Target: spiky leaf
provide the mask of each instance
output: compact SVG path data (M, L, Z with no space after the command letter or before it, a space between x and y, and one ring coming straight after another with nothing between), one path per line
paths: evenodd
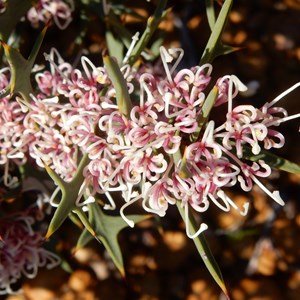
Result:
M38 53L44 37L46 32L47 25L39 35L32 49L28 59L25 59L22 55L18 50L13 48L8 45L3 41L1 41L6 56L11 70L11 77L10 82L7 88L7 92L2 95L2 97L6 95L9 91L10 94L18 94L22 96L25 101L30 101L29 95L32 91L32 85L31 87L30 77L34 62Z
M243 147L243 158L253 161L257 161L261 160L265 161L268 165L276 169L277 169L291 173L298 174L300 174L300 167L299 165L281 157L271 153L265 150L261 150L261 152L257 155L253 155L251 149L247 147Z
M88 164L89 160L88 155L85 155L81 160L76 173L73 178L70 182L66 182L61 179L52 169L45 165L46 170L55 183L57 184L61 191L62 196L58 206L52 218L46 234L46 239L48 239L62 224L68 216L71 211L76 208L76 201L78 197L79 191L84 179L83 172L84 167Z
M105 214L97 203L93 203L88 205L89 217L89 221L96 234L97 239L101 241L111 257L116 266L122 275L125 276L123 260L122 254L118 240L118 235L121 230L129 225L119 216L114 216ZM78 241L76 249L78 249L84 246L94 238L86 228L82 233ZM146 219L150 217L149 215L129 215L128 218L136 223Z
M20 20L25 14L32 5L32 0L8 0L6 9L4 13L0 14L0 39L6 42L11 33L15 28L17 24Z
M170 10L164 10L166 6L167 1L165 0L160 0L153 15L149 17L147 22L147 26L144 32L136 45L133 50L128 60L129 64L132 65L136 62L146 47L149 41L158 27L158 26L162 20L167 14Z
M223 4L220 12L216 21L214 19L214 14L213 5L211 1L207 1L208 8L209 12L209 23L211 27L214 23L213 29L204 51L201 58L200 65L207 63L211 63L217 56L230 53L231 52L239 50L239 48L233 47L226 45L224 45L221 41L222 34L226 24L233 0L226 0Z
M124 115L128 118L129 118L130 113L132 106L131 100L129 94L126 81L125 80L118 64L116 60L113 58L106 54L105 54L103 58L103 61L108 74L111 81L116 91L116 99L117 103L120 113Z
M194 238L193 240L197 249L199 254L208 270L216 282L222 290L228 299L229 299L229 295L224 282L220 269L211 251L203 233ZM189 221L189 226L191 235L192 235L198 230L198 226L192 214L190 213L189 212L189 217L187 221L188 223ZM185 215L184 208L182 207L180 202L177 202L177 207L179 211L182 218L185 219Z

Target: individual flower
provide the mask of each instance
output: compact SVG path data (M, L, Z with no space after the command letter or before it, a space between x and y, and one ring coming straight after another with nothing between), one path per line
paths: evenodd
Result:
M74 4L73 0L39 0L34 6L30 8L27 14L28 19L35 28L39 25L39 22L46 24L48 21L53 19L56 25L61 29L65 29L69 25L72 20L72 13L74 10Z
M284 144L284 137L281 133L274 129L275 126L279 126L281 123L294 118L298 118L300 114L289 116L286 110L280 107L274 107L274 104L278 102L283 96L287 94L287 91L281 94L269 103L267 103L258 109L250 105L240 105L233 108L233 98L237 95L238 91L242 91L246 88L237 78L236 76L226 76L219 82L226 82L228 96L226 96L226 100L228 103L228 111L226 115L226 122L217 128L216 129L216 137L221 138L223 146L228 150L236 149L237 158L242 158L243 154L243 150L245 146L250 147L254 155L258 155L261 151L262 147L266 149L277 148L281 148ZM300 85L298 82L288 90L289 93Z
M277 190L272 192L268 190L266 186L262 183L260 181L257 177L268 177L271 173L271 169L269 165L267 165L264 161L260 161L257 163L255 162L250 166L246 164L241 164L241 168L243 175L239 175L238 178L239 181L243 190L248 191L252 190L253 183L254 183L258 186L269 196L279 204L283 206L285 204L279 193Z
M173 181L169 178L165 176L164 177L154 183L154 184L147 188L147 191L144 197L143 203L143 207L146 211L157 214L161 217L165 216L168 208L169 204L173 205L176 203L176 199L171 191L171 189Z

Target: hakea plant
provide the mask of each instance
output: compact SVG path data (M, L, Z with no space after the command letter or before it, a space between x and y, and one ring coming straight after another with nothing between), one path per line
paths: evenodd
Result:
M84 73L63 61L55 49L46 57L51 66L50 71L39 72L36 76L38 92L29 104L19 99L10 101L6 111L11 113L11 120L4 118L2 127L5 132L12 132L12 136L2 136L11 142L6 157L24 159L28 148L28 155L35 159L40 168L46 165L67 182L73 178L78 166L78 158L87 154L90 160L83 170L84 180L78 202L84 194L86 200L77 204L81 206L94 200L96 194L106 194L108 202L103 208L115 209L116 205L110 193L120 191L125 202L120 210L123 219L133 228L133 224L124 213L124 209L131 204L140 200L145 210L164 217L168 205L180 201L186 210L190 206L201 213L208 208L210 202L215 203L221 210L228 211L231 207L240 211L243 216L247 214L248 204L242 209L238 208L222 189L239 184L243 190L248 191L252 189L253 182L257 184L280 205L285 204L277 191L271 192L259 181L259 177L268 177L271 173L271 167L262 160L249 164L242 160L244 148L249 148L255 156L260 154L262 149L279 148L284 145L284 136L274 129L283 122L300 116L300 114L289 116L283 108L274 106L283 96L300 85L299 82L282 95L258 109L250 105L233 106L233 98L246 89L236 76L226 76L218 80L213 89L215 107L225 103L229 108L223 123L216 128L214 120L207 120L204 126L203 133L199 134L199 122L202 117L202 107L207 98L204 91L210 82L212 66L208 64L178 71L174 77L175 68L167 64L174 59L171 54L182 53L182 49L172 49L168 51L161 47L161 57L166 73L166 77L156 76L151 72L142 74L126 65L120 68L126 82L129 94L135 93L134 80L139 82L140 99L137 105L124 103L132 108L126 116L114 101L116 91L109 78L109 73L105 67L97 67L84 55L81 60ZM65 98L64 102L59 101L60 96ZM15 129L10 131L6 126L10 126Z
M249 105L234 106L233 99L246 88L235 75L225 76L217 81L211 93L204 94L211 80L212 65L208 64L175 71L175 67L182 56L182 49L166 49L161 46L161 57L166 75L147 73L142 73L126 64L119 69L125 80L128 94L132 95L138 89L139 103L122 103L123 113L115 101L116 91L110 78L110 66L96 67L85 55L81 59L83 72L74 68L63 60L54 48L46 58L50 63L50 70L36 73L37 95L31 95L33 101L27 102L18 97L14 98L6 97L1 100L1 162L7 170L10 162L24 164L29 157L33 158L38 166L47 168L50 174L56 174L66 182L71 182L77 171L80 157L89 156L82 171L83 177L75 203L78 208L88 211L90 203L94 203L103 193L107 198L103 209L115 210L117 206L113 197L117 192L122 195L123 203L120 209L120 215L129 226L134 227L134 221L126 216L125 209L134 202L140 202L146 212L157 214L161 217L165 216L169 205L179 204L183 209L187 235L191 238L195 238L209 227L203 222L197 231L192 233L189 227L189 212L190 208L200 213L205 212L212 203L224 211L235 209L242 215L247 215L249 203L245 203L243 207L238 207L225 191L229 187L239 184L244 191L251 191L253 184L257 184L280 205L285 204L277 191L270 192L258 179L271 175L271 168L263 159L248 164L243 158L244 149L250 149L253 155L259 155L263 149L278 148L284 146L284 136L276 130L281 123L290 119L299 117L300 114L289 116L283 108L275 106L282 97L300 85L299 82L272 101L265 104L260 108ZM228 109L222 124L216 126L215 120L206 120L200 131L199 127L203 116L201 108L208 99L214 106L227 105ZM3 85L8 84L7 67L1 71ZM6 170L3 181L8 185L14 183ZM60 189L59 185L52 198L52 204L56 207L55 196ZM135 82L140 83L137 89ZM169 64L175 60L174 66Z
M1 146L3 150L1 154L3 164L8 164L9 160L16 160L19 164L25 162L27 156L34 158L38 166L51 168L66 182L71 181L78 167L78 158L88 154L89 161L83 170L84 180L81 187L77 205L81 206L94 201L98 194L106 194L108 202L104 209L115 209L116 205L110 193L121 192L124 203L120 210L121 215L131 228L133 223L124 213L125 208L137 201L141 201L143 208L148 212L164 216L169 204L174 204L179 200L187 212L189 207L204 213L212 202L222 210L237 209L243 215L247 215L248 203L242 208L238 208L226 194L223 189L238 184L244 191L252 190L253 182L257 184L280 205L285 204L277 191L271 192L259 181L259 177L268 177L271 173L271 167L262 160L249 164L242 160L244 148L249 148L255 156L260 154L262 149L279 148L284 145L284 136L274 128L287 120L299 117L300 113L289 117L283 108L274 106L281 96L259 108L249 105L233 106L233 98L246 89L236 76L226 76L218 80L213 89L215 107L227 103L228 109L223 124L216 127L214 120L207 120L199 133L199 122L202 117L202 107L207 98L205 91L211 79L212 66L207 64L175 72L174 65L179 64L179 58L171 68L169 64L177 53L183 54L182 49L166 49L161 46L161 57L166 73L166 77L156 76L152 72L140 74L126 64L120 69L126 81L128 95L135 92L134 81L139 82L140 103L125 103L123 107L130 105L131 109L128 115L122 113L115 101L116 90L111 82L107 68L97 67L84 55L81 60L84 73L63 61L55 49L46 57L51 66L50 71L36 73L37 88L38 92L29 104L20 98L13 100L7 97L2 100L2 139ZM194 238L207 227L204 223L199 231L192 236L187 228L187 235ZM9 173L4 176L4 182L9 182ZM289 91L300 85L298 82ZM1 73L4 78L6 67ZM3 82L9 81L5 77Z
M83 246L93 236L102 242L109 252L120 271L124 273L122 258L117 240L117 234L123 227L130 226L152 214L164 217L170 205L177 205L186 225L186 235L193 239L210 272L227 295L224 283L203 238L203 233L208 227L207 223L195 224L194 213L204 213L212 204L224 211L236 210L244 217L250 208L248 201L240 208L225 192L236 185L248 193L255 183L279 205L285 205L278 191L270 191L260 180L271 175L271 168L275 166L268 153L270 149L284 147L284 136L278 130L278 126L285 121L300 117L300 113L289 116L286 110L276 105L282 98L300 85L296 84L273 100L258 108L251 105L236 105L234 99L248 88L234 75L226 75L216 81L212 80L213 69L211 61L217 53L210 53L210 57L203 56L200 66L177 69L184 54L182 49L160 47L160 57L162 68L146 67L133 65L138 55L142 53L146 39L158 23L160 13L152 19L140 41L135 34L122 63L117 61L107 53L103 55L103 66L97 66L85 56L81 56L81 67L76 68L62 58L58 50L53 48L45 57L50 66L48 70L40 70L35 73L33 91L28 77L45 31L41 35L27 61L3 41L2 45L11 68L3 67L0 71L0 89L2 97L0 104L0 163L4 168L3 183L9 187L14 187L18 180L10 173L11 165L23 166L29 161L46 170L57 186L48 201L56 208L46 235L47 239L60 227L68 216L81 221L86 228L80 238L77 247ZM57 261L45 250L40 250L41 235L32 232L32 216L21 216L16 219L18 227L5 225L8 230L1 232L0 246L2 250L11 242L15 252L30 251L33 261L24 260L2 280L1 291L10 292L10 287L22 274L34 276L37 266L46 264L49 257L50 268ZM59 26L64 28L69 23L73 2L69 1L68 7L61 1L42 1L27 13L34 20L47 21L50 14L58 13L54 20L65 19ZM232 2L228 0L224 4L208 45L218 42L218 49L226 47L220 43L220 36ZM220 106L227 106L227 111L223 118L211 119L210 112ZM145 211L145 215L128 215L125 210L132 205L137 205ZM29 251L19 238L20 233L35 243ZM105 215L104 210L119 210L119 216ZM11 258L7 256L0 263L0 270L5 268ZM294 165L282 159L282 168ZM104 14L112 13L107 6Z

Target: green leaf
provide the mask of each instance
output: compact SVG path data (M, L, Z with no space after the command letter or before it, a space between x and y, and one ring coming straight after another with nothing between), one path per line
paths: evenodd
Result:
M115 57L120 64L123 60L123 55L124 47L121 41L115 38L115 37L112 32L113 31L107 30L105 34L107 46L108 47L109 55Z
M220 55L229 53L237 50L240 48L237 48L225 45L222 44L221 39L222 33L225 27L227 20L232 4L232 0L225 0L222 6L222 8L215 23L211 34L202 56L200 61L200 65L207 63L211 63L216 57ZM210 15L209 19L210 25L213 23L213 19L211 10L214 8L209 7L210 11Z
M164 36L160 36L156 38L156 39L152 44L149 52L146 51L147 54L150 55L150 59L152 59L152 60L156 58L160 55L160 47L162 46L165 39L165 37Z
M100 240L110 255L117 268L118 268L123 277L125 276L124 264L121 250L118 241L118 235L121 230L129 225L119 216L113 216L105 214L97 203L93 203L88 205L89 217L89 221L96 234L98 240ZM87 229L85 229L79 238L76 249L78 249L86 245L93 237ZM149 215L130 215L129 218L136 223L146 219L150 217Z
M78 197L80 188L83 182L84 178L83 174L83 170L89 161L87 153L81 160L76 173L73 178L70 182L66 182L61 179L51 168L45 165L46 170L50 176L60 189L62 194L61 199L57 208L52 218L45 238L48 239L62 224L68 216L71 211L76 208L76 201Z
M128 60L129 64L132 66L138 59L146 47L150 39L156 30L158 26L161 21L166 15L170 10L164 10L167 3L167 0L160 0L153 15L148 18L147 25L146 29L134 48Z
M208 95L203 104L201 108L201 113L198 122L198 126L196 132L191 135L191 139L192 141L196 141L199 137L199 135L204 125L207 123L209 116L210 113L218 96L218 91L219 91L217 86L214 86Z
M11 33L15 28L17 24L20 20L22 18L32 5L32 0L8 0L6 9L4 13L0 14L0 39L6 42Z
M125 80L118 64L113 58L106 54L103 57L103 61L109 77L116 91L116 99L117 103L120 113L124 115L128 118L129 118L131 109L132 109L132 105L127 86L126 80Z
M108 14L105 18L106 26L106 30L105 35L107 47L108 47L109 55L116 58L120 65L123 60L123 56L124 46L125 44L128 48L130 45L131 36L130 34L121 23L115 14L114 15L113 9L110 9Z
M299 165L288 160L271 153L266 150L261 150L261 151L258 155L254 155L249 147L244 146L243 149L243 158L250 160L255 162L261 160L265 161L268 165L276 169L277 169L291 173L298 174L300 174L300 167Z
M214 7L214 0L206 0L206 12L209 25L209 26L211 30L212 31L216 22L216 19Z
M81 222L84 226L84 227L93 237L97 239L97 237L96 233L93 228L93 227L90 222L88 218L81 208L76 207L72 212L76 214Z
M47 25L39 35L32 49L28 59L24 58L19 51L13 48L8 45L3 41L1 41L6 56L11 70L11 77L10 82L5 92L0 98L8 94L8 92L12 94L20 94L25 101L29 102L30 98L29 96L32 91L32 88L30 80L31 71L37 55L41 45L47 29Z
M190 171L186 157L186 151L184 151L184 155L182 159L181 160L180 164L178 168L178 173L180 177L185 179L193 177L192 176L192 172ZM176 154L177 156L180 152Z
M193 142L198 140L201 131L204 125L207 123L211 109L212 109L216 99L218 95L218 87L214 86L205 100L201 108L202 113L199 118L197 130L190 136L191 141ZM180 165L178 167L178 172L181 178L190 178L192 175L191 171L190 171L186 157L186 149L188 148L185 148L183 156L183 158L181 154L180 149L174 154L173 155L174 160L177 164L181 159Z
M107 28L106 32L110 32L108 36L106 36L106 41L108 45L108 48L110 56L114 56L114 49L112 49L110 45L114 44L113 43L113 42L107 39L116 39L116 35L122 42L127 48L129 48L131 43L131 37L132 37L131 33L127 30L114 13L112 9L110 9L108 16L105 17L105 20ZM123 58L122 56L122 59L118 61L121 62Z
M109 11L108 15L105 16L105 20L107 28L106 33L106 40L108 48L109 55L115 57L120 64L123 60L123 55L124 45L128 50L131 46L133 34L124 26L116 14L114 13L116 6L112 4L112 8ZM150 49L146 48L146 43L148 42L142 44L143 49L142 50L147 56L146 60L150 60L156 58L159 54L159 47L162 43L163 39L158 37L153 43ZM130 10L128 11L124 11L124 13L135 15L135 13ZM142 20L146 19L141 16L137 15L135 16ZM142 38L143 39L147 37L145 33ZM132 52L129 53L129 57L132 56ZM165 13L162 14L165 15Z
M222 290L228 299L229 299L229 295L224 282L220 269L211 251L203 233L197 237L193 239L194 242L199 254L208 270L216 282ZM198 226L192 214L190 212L188 220L191 234L193 234L198 231ZM185 220L185 214L184 209L181 205L180 201L177 201L177 207L183 220Z

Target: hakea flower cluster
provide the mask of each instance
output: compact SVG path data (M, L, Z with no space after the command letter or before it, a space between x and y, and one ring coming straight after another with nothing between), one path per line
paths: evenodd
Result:
M4 184L7 186L12 186L15 182L14 178L9 175L9 162L12 162L18 165L23 165L26 161L26 155L25 155L28 151L29 136L22 136L25 129L23 122L25 117L25 115L20 106L16 101L11 101L10 97L6 96L0 100L0 111L1 115L0 120L0 165L5 165L4 172ZM6 67L0 70L0 91L3 91L8 86L10 77L10 73L9 68Z
M31 212L24 212L24 213L8 217L1 218L0 223L0 295L10 294L14 293L14 286L22 276L26 276L28 278L33 278L37 276L38 268L43 267L52 268L56 266L60 263L60 259L51 252L43 248L45 232L37 231L33 228L36 221L36 216Z
M27 19L31 22L32 26L37 27L39 24L41 22L45 24L49 21L53 19L54 23L61 29L65 29L69 25L72 20L72 13L74 10L74 4L73 0L38 0L36 4L32 7L31 7L27 13Z
M191 234L188 226L189 210L191 208L200 213L206 211L212 203L225 212L235 208L242 216L247 214L249 203L240 208L226 195L225 190L238 184L245 191L251 190L253 184L257 184L280 205L285 204L277 191L271 192L260 182L260 178L268 177L271 172L270 166L262 160L252 163L246 162L243 158L243 150L249 148L255 156L263 149L280 148L284 143L284 136L275 129L283 122L300 115L288 116L285 109L274 106L282 97L300 85L299 82L277 98L258 109L250 105L233 106L233 100L239 92L247 89L235 75L222 77L214 84L218 93L215 100L215 106L228 105L228 111L222 124L217 126L212 119L200 126L203 115L202 108L208 97L207 88L211 81L212 66L208 64L175 71L183 55L182 49L166 49L161 47L161 58L166 76L135 70L125 64L120 68L132 99L140 98L132 107L128 115L122 113L116 103L116 92L105 67L97 67L86 57L81 58L82 70L74 68L60 57L54 48L46 58L50 63L50 70L36 73L37 92L30 103L19 98L8 100L5 109L11 113L20 114L19 118L11 118L13 123L22 126L22 137L13 139L16 129L9 138L10 144L1 136L6 149L2 154L1 164L5 164L16 156L19 160L31 156L40 167L47 165L66 181L70 181L74 175L81 157L87 154L90 161L83 170L84 181L80 189L79 205L84 205L100 197L106 198L105 209L115 209L114 194L122 195L124 202L119 212L129 226L134 226L134 222L126 217L125 208L138 201L146 211L164 217L169 206L179 202L184 209L188 236L194 238L208 226L204 222L196 233ZM7 122L1 114L2 124Z

